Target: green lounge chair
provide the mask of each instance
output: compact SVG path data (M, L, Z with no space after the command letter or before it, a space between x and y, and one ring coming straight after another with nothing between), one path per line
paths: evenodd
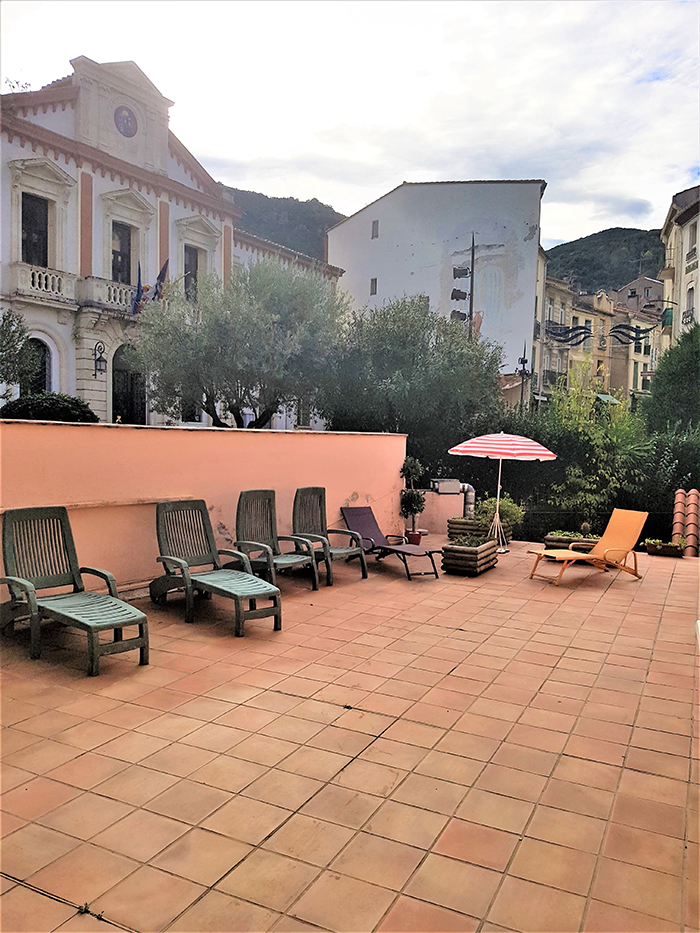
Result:
M9 510L4 514L2 544L5 570L8 576L0 578L0 583L8 585L11 599L0 607L3 628L12 628L17 620L28 617L30 628L30 658L39 659L41 652L41 619L50 619L86 632L88 652L87 674L98 676L100 656L140 649L140 665L149 663L148 623L146 615L118 597L115 578L111 573L94 567L79 567L66 507L45 507ZM98 576L107 583L109 595L86 591L82 577L83 573ZM37 590L61 588L72 585L72 592L37 597ZM123 639L123 628L138 625L139 637ZM100 643L100 632L114 631L113 641Z
M333 584L332 560L343 560L359 559L363 579L367 578L368 574L361 536L355 532L343 529L327 528L325 487L301 487L296 490L293 508L293 532L315 543L321 543L321 548L313 549L317 562L324 562L326 569L326 581L329 586ZM349 545L330 545L329 535L341 535L350 539Z
M312 588L318 590L318 571L312 543L305 538L295 535L277 535L277 527L275 494L274 490L245 490L240 493L237 509L236 530L237 540L234 545L249 554L259 553L263 556L250 558L254 572L265 574L272 584L276 584L276 572L284 570L308 567L312 573ZM280 541L294 542L295 551L281 552L279 545Z
M235 636L243 637L245 620L273 616L275 631L281 630L281 594L277 587L254 576L246 554L232 549L217 549L205 500L185 500L158 503L156 511L158 542L161 556L156 559L164 565L166 573L150 583L150 595L153 602L159 605L165 604L169 590L184 589L186 601L185 622L192 623L194 616L194 592L210 597L214 595L233 598L235 606ZM271 600L271 607L257 608L257 599ZM222 567L221 555L237 559ZM210 570L191 570L210 565ZM244 570L233 569L239 564Z

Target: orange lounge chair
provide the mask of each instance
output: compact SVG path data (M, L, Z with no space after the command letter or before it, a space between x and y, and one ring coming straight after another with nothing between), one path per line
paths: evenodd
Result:
M637 567L637 558L634 549L649 513L618 509L614 509L603 536L589 553L575 553L576 542L572 543L568 549L531 550L527 552L536 555L536 560L529 578L537 577L558 585L565 570L573 563L583 561L605 571L612 569L622 570L640 578ZM556 578L536 573L538 564L544 558L561 562L562 568ZM627 558L631 553L633 558L633 567L626 566Z

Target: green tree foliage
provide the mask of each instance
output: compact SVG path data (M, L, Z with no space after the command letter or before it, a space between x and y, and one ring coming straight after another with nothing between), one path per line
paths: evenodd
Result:
M548 259L547 276L575 282L583 291L594 292L600 289L618 289L641 275L657 278L664 261L663 246L659 238L660 230L643 230L627 228L611 228L552 248L547 251Z
M83 399L65 394L46 392L47 393L27 394L7 403L0 411L0 417L7 419L21 419L26 420L89 423L96 423L100 420Z
M240 225L243 230L323 261L325 249L325 234L328 229L344 219L344 215L315 199L300 201L292 197L269 197L260 193L235 189L229 189L234 192L235 203L245 211Z
M38 363L36 355L29 343L29 336L23 317L14 312L0 308L0 385L4 383L4 387L0 393L0 401L7 399L12 393L12 387L30 379L36 371Z
M332 429L406 433L408 454L421 460L432 476L449 475L447 449L463 440L478 422L499 417L502 411L498 382L502 348L483 342L469 341L464 325L444 318L431 311L426 296L419 295L393 300L379 308L351 313L338 345L333 363L319 393L318 408Z
M651 383L651 394L645 401L644 412L649 430L660 432L668 430L669 426L678 425L685 427L700 425L700 324L695 323L692 328L684 333L675 345L670 348L661 356Z
M244 410L253 411L254 417L247 427L261 428L268 424L275 412L302 399L312 404L317 387L327 366L346 305L323 277L267 260L235 271L225 289L215 277L199 276L196 303L188 301L181 289L172 289L164 301L151 303L143 313L134 348L138 365L151 379L150 401L155 410L179 420L181 409L196 406L210 415L215 426L224 427L245 425Z

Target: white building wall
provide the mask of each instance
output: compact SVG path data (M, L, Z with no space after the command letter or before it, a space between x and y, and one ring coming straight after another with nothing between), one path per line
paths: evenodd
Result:
M453 268L470 266L471 235L475 233L475 265L474 320L483 337L504 345L504 370L515 371L525 343L528 358L531 354L535 304L542 181L523 182L457 182L404 184L328 231L328 261L347 270L339 286L349 293L356 307L378 307L392 298L423 293L429 297L431 308L448 317L452 310L468 311L469 300L458 302L449 299L454 287L469 293L471 278L453 279ZM372 238L372 221L379 221L378 237ZM370 280L376 279L376 295L370 295Z

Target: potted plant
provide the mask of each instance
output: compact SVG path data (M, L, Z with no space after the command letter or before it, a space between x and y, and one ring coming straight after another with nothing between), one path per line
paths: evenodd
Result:
M548 548L568 548L572 543L576 544L576 550L586 553L591 550L599 540L599 536L591 535L591 527L589 523L585 522L581 526L581 530L578 532L559 530L552 531L545 535L544 542Z
M681 536L677 542L664 542L660 539L646 539L643 543L646 548L648 554L653 555L683 558L686 544L686 538Z
M448 537L452 540L464 535L479 535L483 536L489 534L496 507L496 498L488 496L478 502L473 518L467 518L457 517L448 519ZM524 509L512 500L508 494L503 494L500 500L499 512L506 536L507 541L511 540L513 528L522 522L524 515Z
M458 536L449 545L445 545L442 549L442 569L444 573L471 576L478 575L495 566L497 562L497 540L486 536Z
M421 531L416 531L415 522L416 516L425 510L425 494L421 491L414 488L414 483L424 474L424 466L415 458L407 456L404 461L400 473L405 480L406 488L402 489L400 495L400 513L403 518L411 521L411 528L406 530L406 536L410 544L421 544Z

